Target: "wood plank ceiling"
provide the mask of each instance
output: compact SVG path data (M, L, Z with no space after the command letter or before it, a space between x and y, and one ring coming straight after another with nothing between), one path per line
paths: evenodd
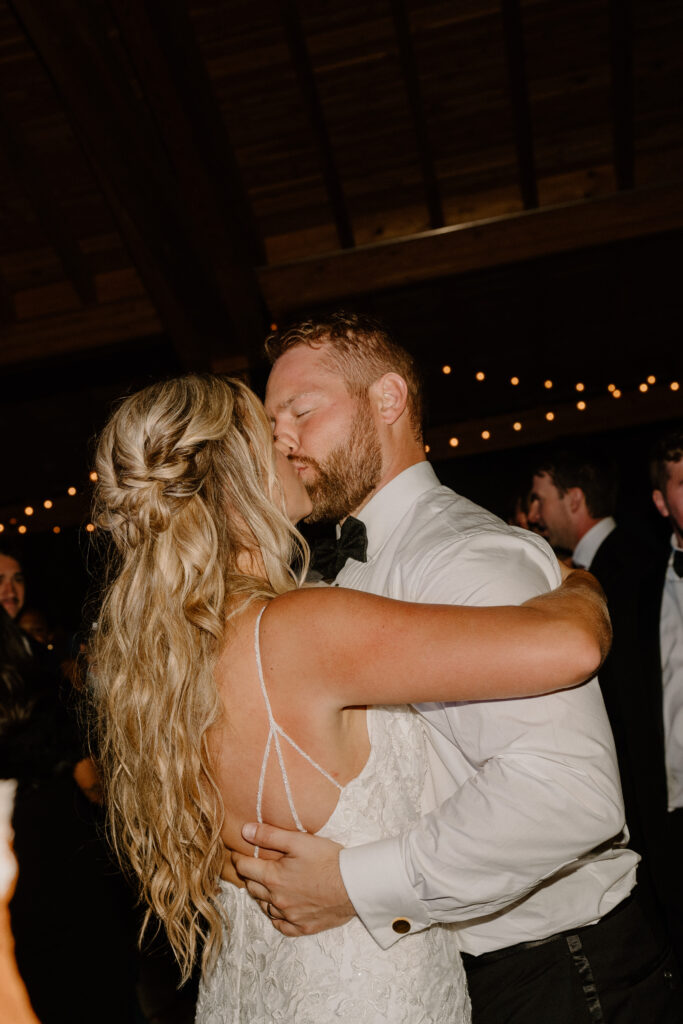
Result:
M445 444L459 416L438 375L452 348L455 297L471 329L489 317L489 364L510 362L501 324L514 331L517 366L524 371L540 359L525 327L490 318L486 294L508 302L521 290L526 305L544 303L544 290L562 304L559 282L572 278L585 295L592 268L616 292L630 292L621 319L638 319L628 303L639 290L645 307L653 298L639 283L649 266L676 261L683 224L683 6L679 0L351 0L336 3L302 0L0 0L0 365L15 383L44 367L63 369L66 360L121 357L124 363L167 345L167 365L235 371L255 366L267 325L302 310L351 301L399 320L407 344L419 351L432 384L435 437ZM681 311L676 286L663 300L658 361L672 380L681 367L670 327ZM491 391L485 415L505 415L517 402L540 411L541 397L505 398ZM476 433L480 424L464 386L456 404ZM677 395L667 395L657 415L675 415ZM595 336L589 331L586 352L595 351Z

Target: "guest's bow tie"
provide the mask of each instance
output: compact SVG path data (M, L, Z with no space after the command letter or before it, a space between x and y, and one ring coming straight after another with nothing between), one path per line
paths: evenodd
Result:
M367 534L365 524L359 520L348 516L342 525L339 538L325 538L316 544L312 553L311 568L321 574L324 580L329 582L335 578L344 566L349 557L361 562L367 562Z
M683 549L674 550L673 557L673 566L674 570L679 577L683 577Z

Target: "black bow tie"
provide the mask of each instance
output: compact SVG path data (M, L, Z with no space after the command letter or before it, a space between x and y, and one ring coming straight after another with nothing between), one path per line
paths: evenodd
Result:
M361 521L350 516L342 524L339 538L324 538L316 544L312 552L311 569L320 573L326 582L334 580L345 564L349 557L361 562L367 562L367 534L365 524Z
M683 549L674 550L673 557L673 566L674 570L679 577L683 577Z

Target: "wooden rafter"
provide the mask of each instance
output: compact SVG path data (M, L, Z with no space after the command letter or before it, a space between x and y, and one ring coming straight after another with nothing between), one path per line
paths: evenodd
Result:
M522 19L519 0L502 0L502 11L505 46L515 138L520 188L524 209L535 209L538 205L538 194L536 178L532 126L526 77Z
M614 165L618 189L631 189L635 184L634 107L634 94L632 0L610 0L610 49L611 53L613 140Z
M355 245L352 225L318 93L315 77L295 0L284 0L279 4L284 30L301 93L318 149L324 179L336 226L340 247L347 250Z
M426 202L432 229L440 228L445 224L440 193L424 111L422 96L412 43L409 20L404 0L392 0L391 5L398 43L400 62L415 133Z
M276 317L295 309L379 290L462 273L472 270L518 262L549 254L574 250L624 239L646 236L683 227L683 186L676 184L630 191L598 199L565 204L482 221L448 227L435 231L357 248L350 252L337 252L325 257L263 268L259 272L262 289Z

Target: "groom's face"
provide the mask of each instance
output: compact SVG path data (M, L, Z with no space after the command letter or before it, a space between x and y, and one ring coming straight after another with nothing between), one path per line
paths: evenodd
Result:
M324 345L318 348L301 345L288 351L275 362L267 384L265 406L271 419L276 446L290 459L310 495L313 507L309 520L339 520L360 508L381 478L382 452L369 401L351 395L343 377L326 356Z

